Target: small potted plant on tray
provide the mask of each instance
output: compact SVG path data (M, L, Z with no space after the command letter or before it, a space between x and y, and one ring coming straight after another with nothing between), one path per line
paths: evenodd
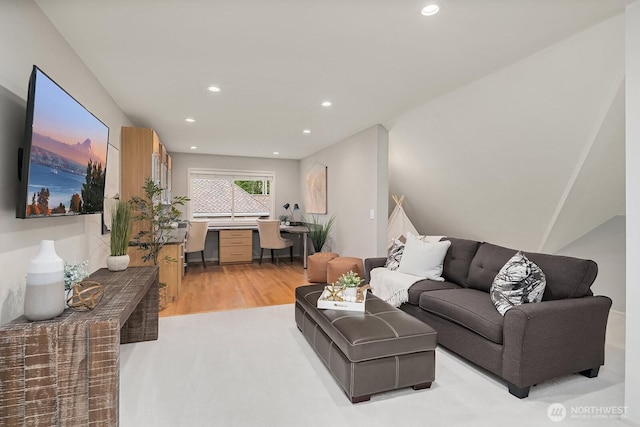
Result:
M355 301L357 294L357 290L359 286L363 281L358 274L350 270L349 272L341 275L338 279L336 283L337 286L344 286L343 297L348 301L352 300Z

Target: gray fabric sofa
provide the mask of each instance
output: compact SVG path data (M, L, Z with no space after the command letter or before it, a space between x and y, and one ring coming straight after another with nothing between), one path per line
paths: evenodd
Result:
M504 317L500 315L492 303L489 292L493 280L500 269L517 251L488 243L447 237L452 243L444 260L443 271L444 282L425 280L415 283L409 290L409 302L402 305L401 309L433 327L438 332L438 343L474 363L506 380L510 393L519 398L527 397L531 386L559 376L577 373L594 378L604 362L605 335L611 299L604 296L594 296L590 289L597 275L597 265L594 261L561 256L525 252L526 256L543 270L547 279L543 300L538 303L523 304L507 311ZM369 284L371 269L384 266L386 258L369 258L364 261L365 279Z

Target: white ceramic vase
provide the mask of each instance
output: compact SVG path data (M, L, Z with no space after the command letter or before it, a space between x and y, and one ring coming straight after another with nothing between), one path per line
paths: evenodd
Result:
M106 260L107 268L111 271L122 271L124 270L129 266L130 258L128 254L119 256L108 256Z
M60 315L64 311L65 305L64 272L64 261L55 253L54 241L50 240L42 240L40 246L40 250L38 254L29 264L26 283L24 314L27 319L34 321L52 319Z

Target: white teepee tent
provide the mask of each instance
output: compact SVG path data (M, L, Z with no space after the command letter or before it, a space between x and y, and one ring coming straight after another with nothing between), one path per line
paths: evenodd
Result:
M393 200L397 203L389 218L388 223L388 248L390 248L393 244L394 239L398 239L402 237L402 242L406 237L408 231L415 235L419 235L416 229L402 207L402 204L404 200L404 195L398 198L396 195L392 195Z

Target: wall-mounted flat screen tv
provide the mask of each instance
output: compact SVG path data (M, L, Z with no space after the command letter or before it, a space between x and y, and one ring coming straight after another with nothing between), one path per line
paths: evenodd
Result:
M16 215L19 218L37 218L101 213L103 210L109 128L37 67L34 65L29 81L24 142L19 151L18 160L19 190Z

